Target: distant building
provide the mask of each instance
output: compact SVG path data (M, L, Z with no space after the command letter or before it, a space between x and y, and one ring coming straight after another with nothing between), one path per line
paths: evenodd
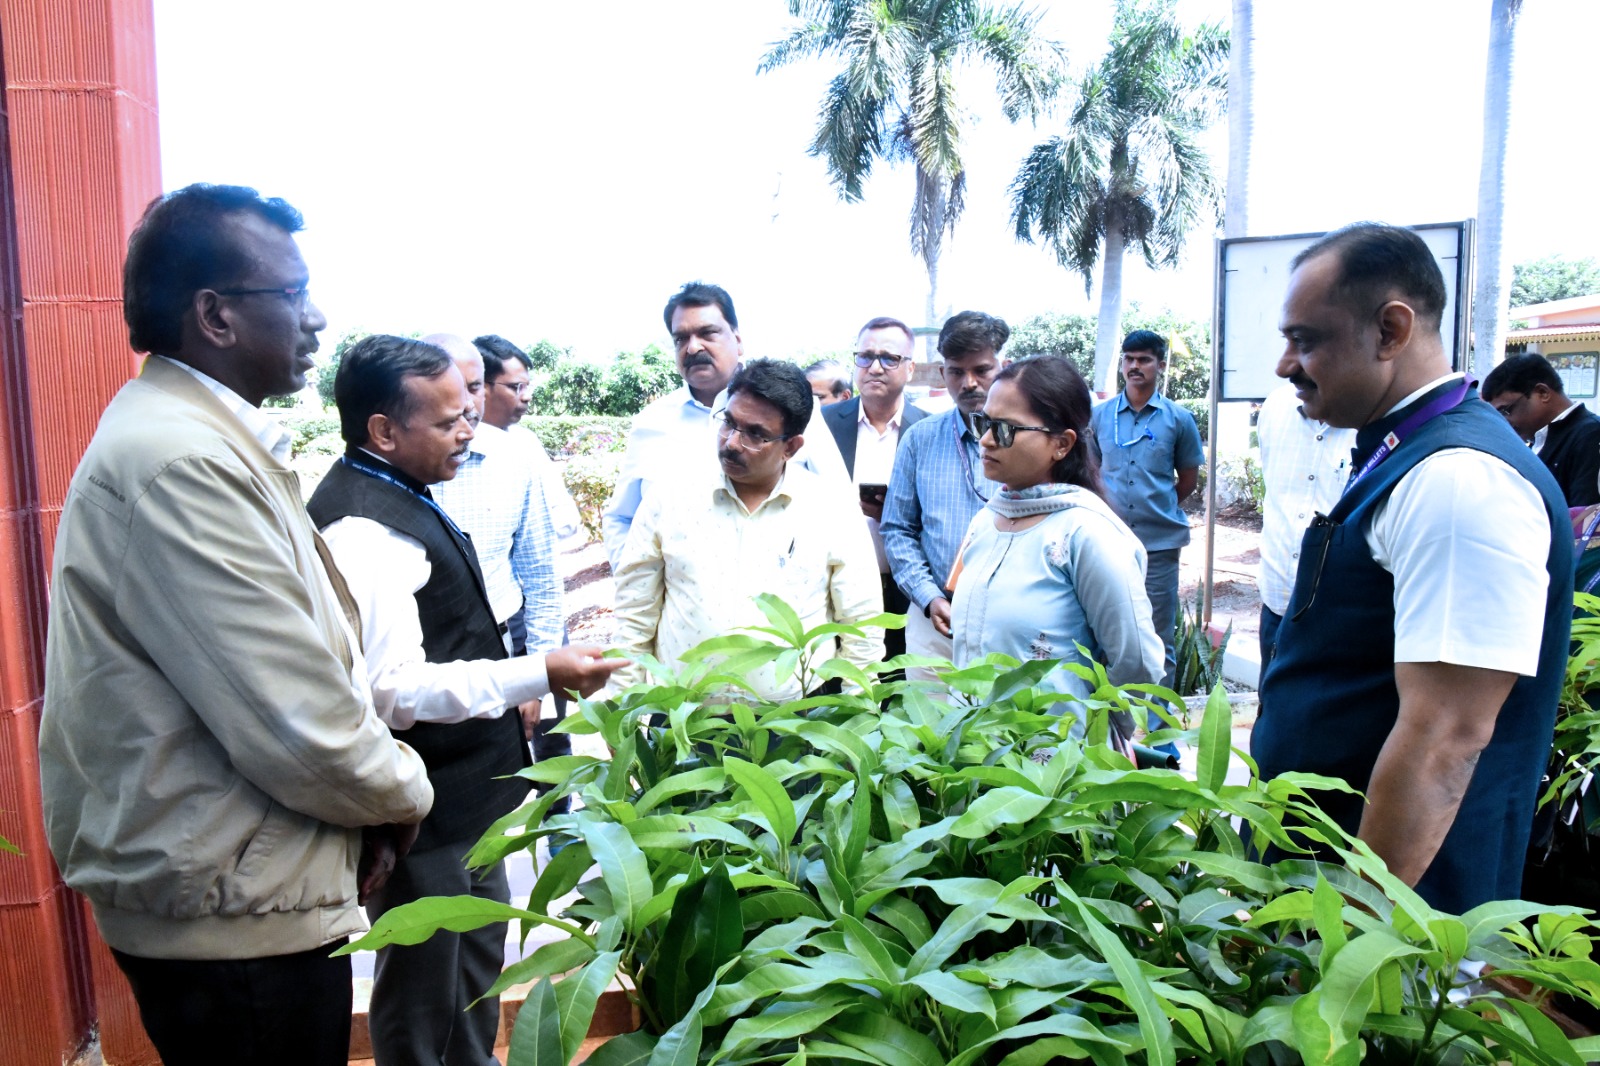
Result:
M1574 400L1591 401L1600 396L1600 293L1514 308L1509 311L1509 319L1521 327L1509 331L1506 337L1507 354L1532 353L1544 356L1561 375L1566 396Z

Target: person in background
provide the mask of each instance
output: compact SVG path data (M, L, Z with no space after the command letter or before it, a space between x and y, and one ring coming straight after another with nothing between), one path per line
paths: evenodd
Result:
M1111 683L1157 682L1163 665L1163 647L1153 627L1144 583L1145 549L1104 499L1096 459L1086 442L1092 402L1086 383L1069 360L1046 354L1013 363L999 373L975 422L985 474L1000 486L972 522L958 558L952 607L954 662L960 668L996 651L1020 660L1057 659L1070 663L1102 662ZM1095 687L1074 672L1058 667L1040 685L1081 698L1091 695Z
M1251 734L1251 748L1264 780L1292 771L1340 777L1359 793L1315 791L1321 809L1364 842L1432 906L1458 915L1485 901L1518 898L1535 803L1549 755L1567 657L1573 598L1572 540L1567 509L1552 476L1452 366L1439 329L1447 296L1440 267L1426 243L1409 229L1364 223L1322 237L1294 259L1280 327L1287 343L1276 372L1294 384L1306 416L1357 430L1353 478L1328 516L1306 531L1295 584L1261 688L1264 712Z
M552 460L535 434L520 422L530 411L532 361L525 351L500 335L482 335L472 341L483 358L485 373L483 422L505 431L511 440L525 449L541 480L553 530L559 544L577 535L581 528L581 518L577 507L563 481L560 470Z
M828 359L814 362L805 368L805 373L814 395L819 403L825 407L849 401L853 395L851 374L843 364L834 360Z
M743 359L743 345L731 296L721 287L696 281L685 284L665 305L662 317L670 333L684 386L650 403L635 417L611 499L603 518L603 536L614 573L630 527L649 483L674 479L686 468L697 468L712 476L716 469L715 417L726 404L725 388ZM850 490L849 480L830 434L821 423L820 406L815 403L805 435L807 442L793 462L823 476L842 497Z
M1491 371L1483 382L1481 397L1503 415L1554 476L1570 507L1586 507L1600 502L1600 417L1566 396L1560 376L1540 354L1511 355Z
M289 458L292 440L261 403L302 390L326 319L308 297L309 273L293 238L303 221L292 205L244 187L196 184L151 202L128 241L123 306L133 350L152 353L106 409L70 484L55 542L39 744L44 823L64 882L89 899L101 935L130 984L145 1029L163 1061L176 1066L228 1061L255 1066L341 1066L348 1058L352 1012L351 960L331 953L365 926L357 901L379 887L433 803L434 792L419 754L390 735L374 709L360 646L351 628L356 608L308 520ZM17 941L6 946L20 960L30 946Z
M1260 662L1263 671L1271 657L1277 631L1289 599L1299 562L1301 539L1316 515L1330 512L1342 493L1349 471L1350 452L1355 442L1355 430L1333 427L1306 414L1292 385L1285 382L1266 397L1258 413L1257 434L1265 489L1260 554L1260 593L1262 601L1259 636Z
M948 319L941 329L937 346L943 361L941 374L955 405L942 414L920 420L902 433L886 498L882 528L884 546L895 581L910 601L905 637L908 654L951 659L950 590L945 586L968 527L999 486L985 474L970 417L983 408L991 383L1001 367L1000 352L1011 333L1004 320L978 311L964 311ZM932 675L919 667L908 672L909 677L926 679Z
M616 642L627 656L650 655L664 664L677 665L683 652L707 639L747 626L768 624L754 597L772 592L794 609L807 629L829 622L857 625L883 612L870 539L852 500L792 460L802 447L814 402L802 370L789 363L757 359L741 367L732 378L717 434L720 469L713 477L698 469L686 470L680 482L658 482L646 497L622 553L616 579ZM837 655L865 669L883 661L883 642L876 628L862 636L840 635ZM747 679L764 699L783 700L804 696L798 678L775 676L769 666ZM636 665L617 675L619 687L645 680L643 666ZM830 637L816 661L833 657L834 639Z
M910 602L894 581L884 549L880 526L884 504L900 438L906 429L927 416L925 412L906 403L904 393L913 369L913 338L909 327L895 318L875 317L858 333L855 356L859 397L825 407L822 417L836 441L847 470L858 488L859 503L877 556L885 610L899 615L907 612ZM886 655L891 659L906 652L904 628L885 631Z
M460 895L507 903L511 895L503 862L469 872L464 857L494 821L517 807L527 795L527 781L515 775L530 761L521 717L506 711L537 701L553 687L589 694L626 662L600 658L602 648L577 646L511 658L472 542L434 499L429 486L450 481L470 458L476 409L463 375L443 348L380 333L362 339L345 354L336 373L335 392L346 449L313 493L308 509L345 577L358 609L371 689L380 715L422 754L438 798L412 849L368 906L373 921L394 908L427 896ZM505 922L462 933L441 930L419 945L383 947L378 953L369 1016L375 1059L387 1063L490 1063L499 1020L498 999L483 996L504 966Z

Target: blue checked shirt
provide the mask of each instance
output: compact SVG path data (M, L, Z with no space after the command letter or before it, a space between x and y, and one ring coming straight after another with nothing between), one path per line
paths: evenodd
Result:
M468 457L453 480L430 486L435 499L473 541L496 620L503 622L522 609L527 629L527 648L530 653L560 648L563 628L561 586L555 570L554 533L541 479L501 430L485 423L478 426Z
M1000 486L983 475L978 445L955 407L940 415L924 418L902 432L887 493L881 528L885 552L895 581L917 607L925 611L932 600L946 596L945 585L972 520Z

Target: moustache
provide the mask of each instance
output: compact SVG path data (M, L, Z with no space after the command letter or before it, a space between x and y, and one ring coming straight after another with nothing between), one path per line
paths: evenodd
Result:
M743 468L746 464L742 457L736 451L719 451L719 460L724 463Z
M687 356L682 360L681 365L685 370L702 366L714 366L714 360L707 354L702 353L694 355Z

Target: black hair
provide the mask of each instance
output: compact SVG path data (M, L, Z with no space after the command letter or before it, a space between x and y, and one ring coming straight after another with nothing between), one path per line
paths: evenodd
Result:
M997 356L1009 337L1011 330L1004 320L981 312L973 311L963 311L947 319L940 331L937 348L941 355L947 358L960 358L990 348Z
M1129 332L1122 342L1121 352L1137 352L1148 351L1153 353L1160 362L1166 362L1168 354L1168 342L1162 334L1149 330L1140 329Z
M1407 228L1362 221L1345 227L1318 240L1291 260L1291 271L1322 253L1333 253L1338 257L1339 273L1334 291L1351 312L1363 315L1374 310L1390 292L1398 290L1421 318L1437 328L1441 321L1447 297L1443 276L1434 254L1419 235Z
M847 368L838 360L824 359L815 362L804 368L803 372L808 379L814 375L825 374L829 383L829 391L831 396L847 395L853 392L852 376Z
M730 402L739 393L746 393L771 405L780 412L784 437L791 437L803 434L810 420L815 400L803 371L796 364L770 359L757 359L743 364L734 374L727 386L727 396Z
M1079 486L1105 498L1098 457L1091 442L1090 417L1093 404L1087 383L1069 358L1053 355L1037 355L1012 363L996 376L995 383L1013 380L1034 412L1045 425L1056 433L1072 430L1078 438L1066 457L1054 464L1051 471L1051 481Z
M486 385L495 382L504 371L506 362L515 360L531 371L533 362L526 352L508 340L498 335L483 335L473 339L473 344L478 350L484 362Z
M383 414L404 425L416 408L404 381L411 376L432 379L449 371L455 364L449 354L439 347L417 340L376 333L364 338L351 347L340 360L334 383L335 402L339 411L342 437L349 447L362 447L369 441L368 422L373 414Z
M204 288L225 287L242 281L255 263L241 247L236 229L229 222L234 215L252 214L292 235L304 226L302 215L282 198L263 199L254 188L196 183L156 198L149 205L130 236L123 274L123 312L134 351L176 354L183 348L183 322L197 292Z
M728 293L719 286L698 281L687 283L667 301L663 313L663 320L670 334L672 318L676 310L681 307L692 307L717 306L730 328L738 330L738 323L732 300Z
M1555 394L1565 395L1561 378L1548 361L1538 354L1528 353L1508 357L1490 371L1484 380L1480 392L1483 399L1491 402L1502 394L1529 395L1537 385L1545 385Z
M910 327L902 321L892 317L880 316L872 319L862 326L857 335L870 330L887 329L898 329L905 333L909 341L915 344L915 337Z

